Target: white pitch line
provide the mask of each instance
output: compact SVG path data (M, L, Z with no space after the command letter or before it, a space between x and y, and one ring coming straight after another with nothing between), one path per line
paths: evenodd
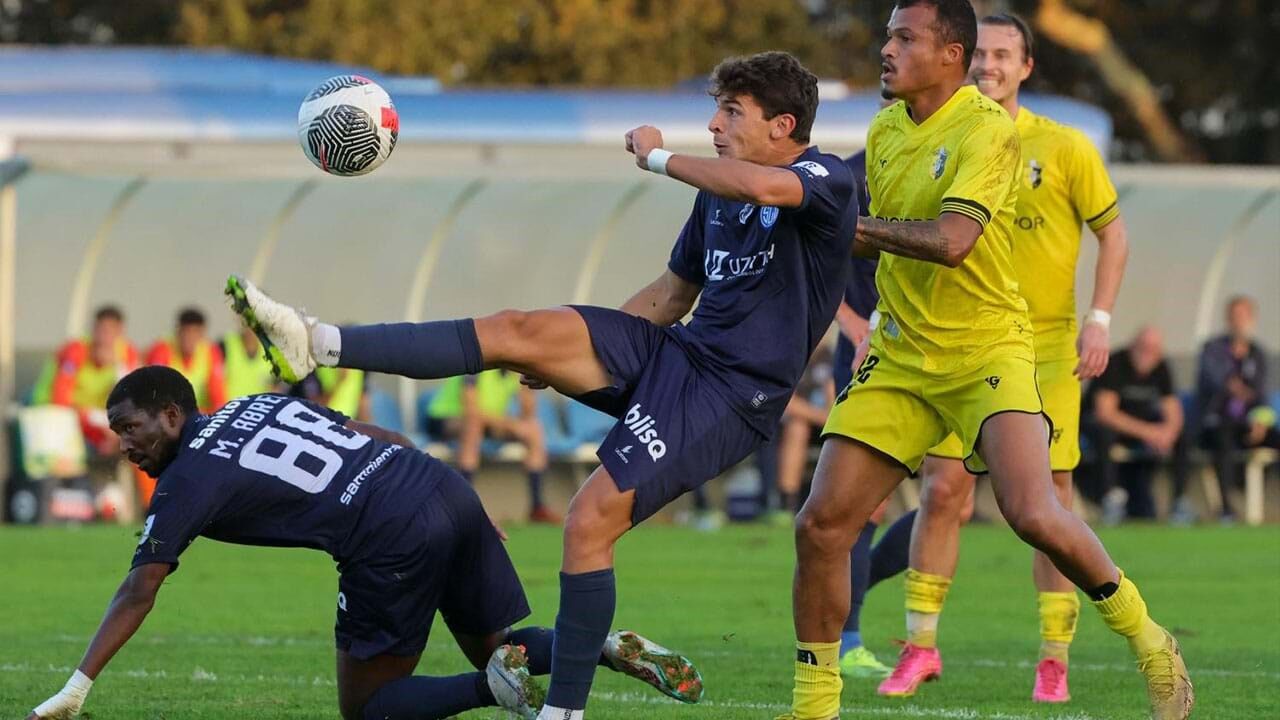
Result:
M908 704L901 705L842 707L840 712L843 717L892 717L935 718L951 720L1104 720L1097 717L1082 713L1048 716L1031 716L998 712L985 712L969 708L927 708ZM791 705L780 703L727 702L710 700L703 700L697 706L718 709L776 713L789 711ZM598 692L592 691L591 699L630 704L669 705L671 701L651 694Z
M332 647L332 640L326 637L191 635L160 635L135 638L130 644L163 645L175 644L182 645L273 647ZM1193 676L1280 680L1280 673L1264 669L1244 670L1198 667L1193 660L1188 667ZM961 658L948 661L948 667L975 667L995 669L1034 669L1036 664L1027 660L1013 661L985 658ZM1074 661L1069 665L1072 671L1115 673L1135 671L1133 664L1088 663ZM686 655L695 660L702 658L741 657L742 653L718 648L703 650L694 649ZM89 643L90 637L65 634L52 636L52 641L83 645Z

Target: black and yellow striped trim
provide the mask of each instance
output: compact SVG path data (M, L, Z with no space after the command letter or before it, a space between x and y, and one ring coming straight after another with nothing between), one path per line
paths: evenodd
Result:
M1085 221L1089 228L1095 232L1106 226L1117 218L1119 214L1118 201L1114 201L1102 211Z
M992 219L990 211L981 204L969 199L952 197L942 198L940 212L950 212L964 215L976 221L984 228Z

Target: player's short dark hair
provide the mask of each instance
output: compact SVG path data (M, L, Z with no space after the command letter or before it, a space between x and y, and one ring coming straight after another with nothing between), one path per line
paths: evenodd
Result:
M1024 46L1024 59L1032 59L1034 55L1034 37L1028 25L1020 16L1010 13L998 13L985 16L978 22L982 24L1002 26L1015 28L1021 36Z
M178 326L181 327L193 325L198 325L203 326L207 324L205 315L200 309L193 307L189 307L181 310L178 315Z
M129 373L118 382L109 394L106 405L109 408L127 400L132 401L135 407L152 415L156 414L171 404L175 404L187 414L195 414L198 408L194 390L190 382L179 372L167 366L151 365L139 368Z
M916 6L932 6L936 12L936 20L933 28L939 39L945 44L957 43L962 46L964 54L964 65L967 72L977 41L977 19L970 0L898 0L895 6L900 9Z
M800 143L808 143L818 104L817 77L800 63L798 59L789 53L778 51L767 51L748 56L728 58L719 63L711 73L708 93L713 97L749 95L761 106L765 119L771 119L783 113L794 115L796 124L789 137Z
M122 311L118 306L111 304L99 306L95 311L94 316L95 323L105 320L112 320L122 323L124 322L124 315Z

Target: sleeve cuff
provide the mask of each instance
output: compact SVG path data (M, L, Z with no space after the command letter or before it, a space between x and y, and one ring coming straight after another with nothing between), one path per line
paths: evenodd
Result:
M1085 222L1092 231L1096 232L1112 222L1118 217L1119 213L1118 202L1114 201L1100 212L1092 217L1088 218Z
M964 215L972 219L984 228L989 224L992 218L990 211L980 203L969 199L952 197L946 197L941 202L940 213L947 212Z

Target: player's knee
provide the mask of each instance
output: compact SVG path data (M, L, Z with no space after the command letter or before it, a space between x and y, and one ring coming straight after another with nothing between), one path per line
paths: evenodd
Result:
M534 324L531 312L510 309L506 309L476 321L485 326L485 336L490 339L485 348L486 359L506 360L518 356L521 348L527 341Z
M943 516L960 517L964 512L967 500L970 494L966 483L960 478L951 473L942 472L930 477L924 486L921 496L921 512L929 516L939 517Z
M1053 537L1051 519L1046 515L1025 505L1005 511L1005 516L1015 534L1026 543L1038 548L1051 544Z
M852 536L845 524L832 514L811 508L807 505L796 516L794 523L795 542L798 551L807 554L824 553L847 554L852 545Z

